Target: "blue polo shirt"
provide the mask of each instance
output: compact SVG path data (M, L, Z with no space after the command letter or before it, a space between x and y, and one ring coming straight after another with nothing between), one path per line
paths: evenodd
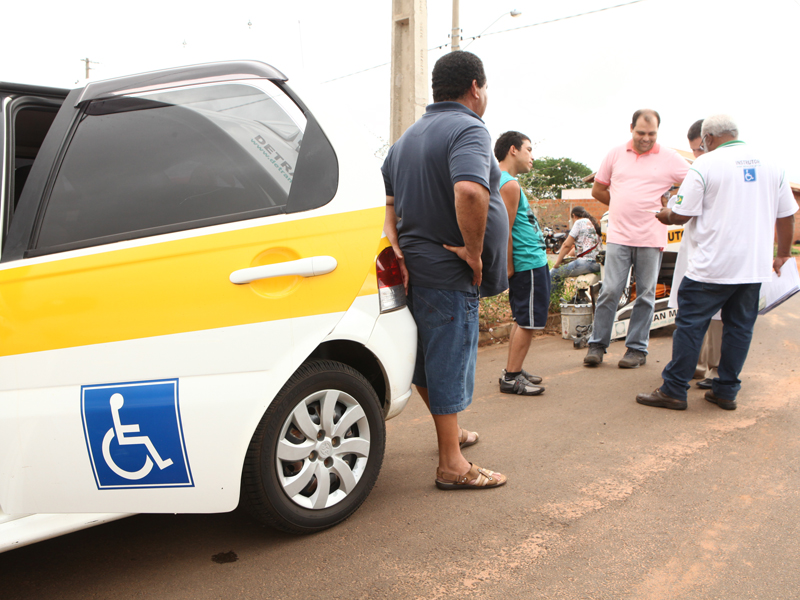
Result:
M387 196L394 196L399 243L405 257L411 285L468 292L477 290L472 284L472 269L455 254L445 249L442 245L463 246L464 242L456 219L454 185L460 181L471 181L481 184L491 192L482 259L483 263L483 280L479 290L482 297L496 295L508 288L507 269L508 218L499 192L500 170L492 154L491 138L481 118L461 103L448 101L429 104L424 115L405 132L389 151L382 168Z

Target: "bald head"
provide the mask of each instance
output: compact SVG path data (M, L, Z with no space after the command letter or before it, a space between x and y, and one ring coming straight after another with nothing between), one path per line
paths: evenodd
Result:
M641 118L648 122L655 122L656 128L660 127L660 116L658 112L654 110L650 109L641 109L636 111L633 115L631 124L632 128L636 126L638 120Z

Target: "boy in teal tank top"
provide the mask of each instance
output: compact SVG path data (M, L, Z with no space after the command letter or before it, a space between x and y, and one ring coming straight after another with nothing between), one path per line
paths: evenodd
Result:
M513 264L515 273L538 268L547 265L544 237L538 222L531 209L526 197L520 187L518 206L511 233L512 247L508 249L513 253ZM500 188L512 181L517 182L516 178L501 168Z
M501 168L500 191L509 216L509 240L508 255L509 299L515 323L509 337L509 353L507 363L499 382L501 392L528 396L540 395L546 389L540 385L542 378L523 370L523 363L530 347L534 329L544 329L547 320L550 297L550 277L542 231L516 178L521 173L529 172L533 164L531 140L526 136L513 130L500 135L495 145L495 154Z

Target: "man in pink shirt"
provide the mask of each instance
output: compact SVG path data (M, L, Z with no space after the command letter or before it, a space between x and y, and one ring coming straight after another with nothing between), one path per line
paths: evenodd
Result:
M682 182L688 170L688 164L677 152L656 143L660 117L655 110L645 109L634 112L631 126L632 140L611 150L605 158L596 174L592 192L593 197L609 207L609 223L607 235L604 279L595 312L593 330L584 364L592 367L601 363L610 339L618 303L625 285L629 269L633 266L636 283L636 298L630 320L626 342L627 352L619 362L620 368L635 368L645 364L655 301L655 292L662 251L667 242L667 227L654 218L662 206L661 196L674 184Z

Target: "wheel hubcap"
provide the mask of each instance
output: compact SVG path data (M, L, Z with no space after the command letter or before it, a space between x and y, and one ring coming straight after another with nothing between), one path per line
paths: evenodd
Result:
M326 440L319 445L319 451L318 449L319 456L325 459L332 455L333 449L331 442Z
M322 509L335 505L350 494L363 476L369 456L370 446L370 432L366 414L356 399L344 392L337 390L321 390L300 401L283 424L277 446L276 464L279 481L283 490L292 501L305 508Z

